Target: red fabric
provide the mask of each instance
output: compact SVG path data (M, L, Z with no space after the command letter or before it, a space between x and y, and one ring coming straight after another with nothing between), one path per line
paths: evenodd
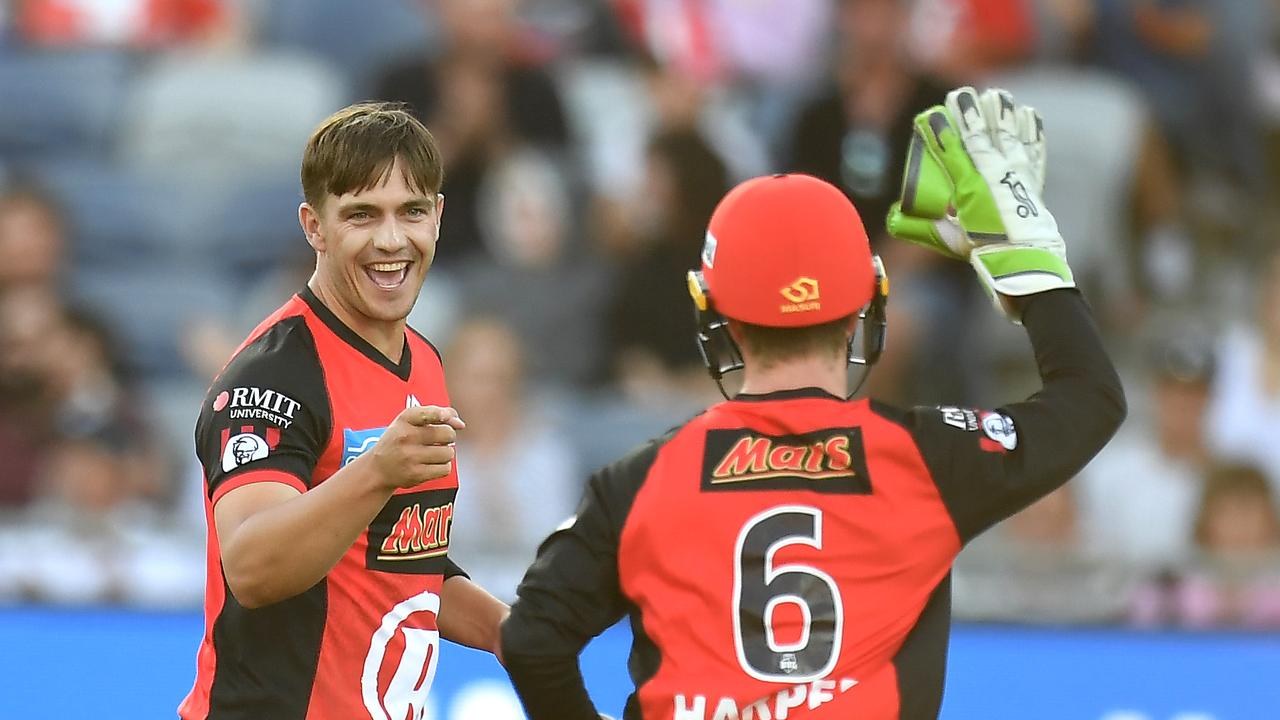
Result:
M1004 57L1020 56L1030 51L1035 41L1035 27L1032 12L1025 0L966 0L968 21L965 25L972 41L982 47L991 48Z
M811 699L789 711L796 717L823 719L897 720L900 704L894 659L961 547L957 531L915 443L904 428L874 413L866 401L851 405L835 399L804 398L763 403L729 402L716 407L691 423L662 448L628 516L619 549L619 574L623 593L639 607L646 632L663 657L656 674L637 690L645 718L670 719L675 708L696 702L689 688L699 688L708 718L727 697L740 711L763 698L776 718L778 703L799 702L802 691ZM859 593L840 595L840 641L832 669L823 675L822 686L807 682L794 685L750 677L745 668L730 597L743 597L738 556L747 530L761 517L801 505L820 514L818 541L785 543L775 547L772 567L799 566L826 573L839 588L860 588ZM739 484L734 491L706 492L707 462L706 431L747 428L761 436L788 437L860 427L861 448L845 445L855 457L864 458L872 493L821 493L784 495L759 486L760 479ZM822 465L809 453L801 461L776 444L767 462ZM698 535L698 552L690 553L688 539L665 530L683 526ZM848 455L829 451L824 462L848 469ZM774 614L772 622L778 639L795 634ZM780 690L796 695L778 700ZM659 517L663 520L646 524L645 517Z
M308 705L306 720L336 720L370 716L376 708L385 713L405 706L405 696L420 700L434 674L439 645L436 611L444 578L442 572L405 569L421 558L443 561L448 545L453 499L458 485L456 469L447 476L395 493L387 506L404 505L405 517L418 522L394 537L409 551L397 558L398 544L373 535L373 528L361 534L326 577L323 625L312 685L303 703ZM308 483L314 488L341 470L346 452L344 430L368 432L386 428L413 398L424 405L450 406L439 356L416 333L406 333L413 368L406 381L358 350L332 329L297 295L250 334L241 351L281 320L302 315L313 337L331 408L332 430ZM214 502L231 489L253 482L278 481L306 490L297 478L280 471L250 471L227 478L205 509L210 528L206 601L206 633L199 652L197 682L178 710L183 720L205 720L218 693L234 691L214 682L220 665L212 634L221 614L228 611L212 509ZM222 663L253 662L232 649ZM365 683L371 679L371 695L366 694ZM391 700L397 682L401 695Z
M228 11L222 0L134 0L134 5L120 8L126 23L121 37L92 13L85 10L86 0L22 0L18 6L16 22L24 39L37 45L120 44L135 47L147 47L194 40L215 28L225 20Z
M207 526L206 567L205 632L197 653L197 675L192 689L178 708L179 717L186 719L205 718L209 715L211 682L216 672L217 659L213 643L213 630L216 620L222 611L226 599L221 568L220 551L213 514L213 503L206 503L205 512Z
M260 482L274 482L288 485L301 493L306 492L307 488L304 481L289 473L273 470L259 470L242 473L223 483L214 492L210 502L214 507L220 499L233 489Z

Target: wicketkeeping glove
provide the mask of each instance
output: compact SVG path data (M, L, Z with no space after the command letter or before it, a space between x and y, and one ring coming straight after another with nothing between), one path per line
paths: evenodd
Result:
M1020 321L1016 308L1004 299L1075 286L1056 222L1040 199L1046 172L1043 127L1038 115L1030 108L1017 106L1007 92L990 89L980 96L973 88L965 87L949 92L945 107L936 106L916 116L900 200L890 211L888 222L890 233L956 258L969 260L996 307L1014 322Z

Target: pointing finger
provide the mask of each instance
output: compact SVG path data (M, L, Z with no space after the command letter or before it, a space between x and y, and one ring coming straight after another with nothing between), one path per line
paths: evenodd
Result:
M404 414L407 420L411 425L420 426L432 424L453 424L449 421L459 418L454 408L434 406L421 406L407 410Z

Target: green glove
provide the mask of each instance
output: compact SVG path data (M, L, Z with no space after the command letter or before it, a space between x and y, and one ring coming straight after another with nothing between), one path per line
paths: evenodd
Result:
M965 87L949 92L945 107L933 107L917 116L913 128L915 137L904 177L903 194L888 216L891 234L930 247L949 256L970 260L995 306L1015 323L1020 321L1017 308L1006 299L1075 286L1057 224L1040 198L1045 176L1043 125L1033 109L1017 106L1008 92L992 89L979 96L973 88ZM958 225L964 240L956 238L949 225ZM944 208L941 198L949 194L950 202ZM912 171L918 157L918 171Z
M954 212L955 186L934 155L928 149L925 138L918 127L913 127L899 198L891 207L887 219L887 229L894 237L918 244L953 259L967 260L973 247L959 226ZM936 111L945 120L945 111L940 105L916 117L917 124L931 112Z

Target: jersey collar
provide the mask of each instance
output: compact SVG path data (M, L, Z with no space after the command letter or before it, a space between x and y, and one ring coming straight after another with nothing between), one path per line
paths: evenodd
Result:
M393 362L352 329L341 321L313 292L309 287L305 287L298 295L323 323L350 347L393 374L401 380L407 382L411 374L412 366L412 357L409 340L406 334L399 364Z
M814 399L832 399L840 401L845 400L816 386L775 391L761 394L752 394L740 393L734 397L732 401L755 402L809 398Z

